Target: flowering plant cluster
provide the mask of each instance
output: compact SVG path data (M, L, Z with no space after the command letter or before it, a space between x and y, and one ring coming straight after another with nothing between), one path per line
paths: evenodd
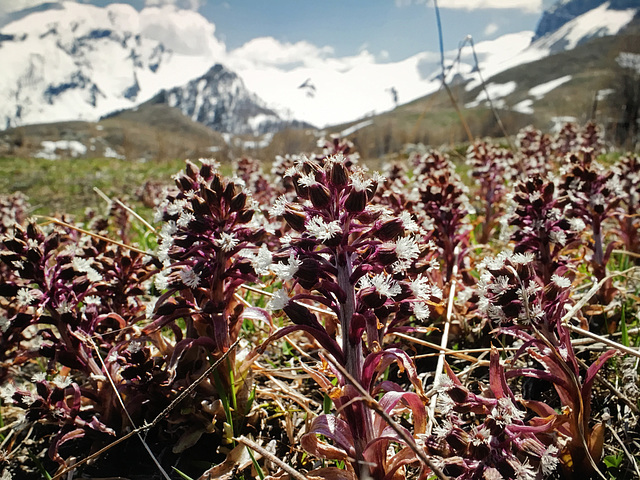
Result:
M350 142L335 136L318 143L319 153L277 157L266 174L260 161L244 157L232 163L233 177L226 177L215 160L188 161L169 188L151 184L140 193L146 205L157 206L154 220L147 224L120 201L112 202L106 216L91 212L84 224L70 219L28 219L30 208L22 195L0 196L0 396L2 400L0 467L4 477L29 478L35 467L58 479L77 468L88 475L134 476L140 451L148 458L143 468L168 478L300 478L398 480L405 478L515 479L584 478L605 474L620 449L604 435L606 427L629 440L637 426L637 364L630 361L639 288L635 272L640 243L637 209L640 195L637 154L598 162L603 146L597 127L567 125L555 136L528 128L519 133L514 152L485 140L470 145L465 158L471 182L460 176L456 156L418 147L378 172L369 172ZM628 441L616 471L634 465L635 444ZM605 326L620 325L620 337L604 338ZM624 374L624 389L611 384L617 368ZM137 460L114 465L109 454ZM600 306L601 324L589 321ZM597 344L576 340L585 333Z

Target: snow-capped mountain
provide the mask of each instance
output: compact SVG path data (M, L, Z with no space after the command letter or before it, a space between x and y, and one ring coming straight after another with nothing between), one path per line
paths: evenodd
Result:
M554 53L565 50L570 50L592 38L616 34L625 26L630 23L640 10L638 0L561 0L544 12L538 24L533 41L534 48L547 49L550 53Z
M266 57L283 44L273 45L274 39L258 38L230 52L215 36L215 25L195 12L168 7L148 7L138 11L129 5L111 4L103 8L75 2L51 3L19 16L0 29L0 128L37 123L71 120L95 120L111 112L132 108L152 99L177 107L189 117L223 131L240 133L273 131L286 123L280 118L296 118L320 126L352 121L374 112L380 113L434 92L441 87L438 54L426 51L398 62L379 62L366 50L353 57L314 56L315 46L306 43L311 56L283 66ZM517 65L538 60L555 52L572 48L591 37L615 34L632 20L638 11L637 0L561 0L542 16L537 32L514 33L475 45L481 71L486 79ZM471 52L467 47L453 70L466 84L467 91L480 84ZM456 50L447 53L448 64L458 55Z
M111 4L104 8L72 2L50 4L5 26L0 31L0 63L4 66L0 78L0 128L36 123L72 120L96 120L109 112L133 107L151 98L161 90L179 86L206 73L216 61L225 55L225 46L214 37L214 25L195 12L166 7L160 8L146 8L139 12L129 5Z
M238 134L248 134L259 135L280 130L287 125L276 112L270 109L254 94L248 91L242 80L237 74L220 64L216 64L205 74L189 82L185 85L162 91L152 99L150 103L165 103L172 107L178 108L187 116L193 120L208 126L214 130L222 132L232 132ZM298 122L294 124L299 127Z
M606 3L607 5L606 9L610 11L616 11L632 9L638 10L638 0L560 0L554 4L544 12L537 26L533 41L535 41L544 36L555 32L568 22L588 12L597 8Z

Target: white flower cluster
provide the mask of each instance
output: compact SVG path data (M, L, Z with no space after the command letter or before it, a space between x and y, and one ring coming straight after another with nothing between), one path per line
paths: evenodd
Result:
M24 288L20 288L17 293L16 298L17 301L20 306L28 306L33 304L35 300L38 300L42 298L42 292L36 289Z
M79 257L75 257L72 261L72 266L75 271L83 273L86 273L88 281L94 282L101 281L103 278L99 272L93 268L92 263L89 259Z
M271 270L273 260L272 255L266 244L262 244L257 253L250 249L244 249L237 253L243 257L249 259L254 269L258 275L267 275Z
M395 273L403 272L407 270L415 259L417 259L420 253L420 249L417 238L414 236L408 236L404 237L400 237L396 240L394 245L396 256L398 257L398 261L394 263L393 268Z
M401 293L401 287L392 277L384 273L374 275L361 277L360 284L361 288L373 287L380 295L391 298Z
M267 310L272 311L282 310L286 306L290 300L287 293L284 289L279 289L274 291L272 297L266 306Z
M328 223L318 216L314 216L306 222L306 230L311 236L321 241L326 241L341 233L342 229L337 219Z
M235 236L233 233L229 233L223 232L218 239L214 239L214 244L220 248L225 252L230 252L239 244L239 240Z
M190 288L197 288L201 280L200 275L195 272L192 268L187 266L180 271L180 278L184 285Z
M291 280L299 268L302 262L296 258L295 253L291 252L287 263L278 263L272 264L271 269L281 281L285 282Z

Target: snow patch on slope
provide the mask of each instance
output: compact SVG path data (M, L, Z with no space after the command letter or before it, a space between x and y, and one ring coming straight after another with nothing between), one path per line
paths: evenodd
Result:
M528 94L532 96L537 100L541 99L548 93L556 88L572 79L572 75L567 75L544 83L530 89Z
M615 10L609 9L610 2L606 2L598 7L571 20L554 32L543 37L535 41L533 47L540 49L546 49L552 52L572 49L584 41L591 38L617 34L618 32L632 20L639 9Z
M500 102L499 100L515 91L517 84L514 80L503 84L490 83L486 85L486 92L484 88L478 95L475 100L465 105L466 108L474 108L491 99L494 104L497 108L502 108L504 102ZM488 97L486 96L488 91Z

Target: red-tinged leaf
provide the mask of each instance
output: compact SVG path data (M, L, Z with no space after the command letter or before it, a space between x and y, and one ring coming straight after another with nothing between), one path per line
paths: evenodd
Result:
M527 408L533 411L540 417L548 417L553 415L556 416L556 411L551 407L545 403L540 401L530 400L521 399L520 402Z
M334 386L328 378L324 374L320 373L317 369L308 367L304 363L300 365L302 369L313 378L316 383L323 389L329 392Z
M423 402L417 394L410 392L391 391L384 394L378 402L380 406L387 414L391 415L395 407L402 401L410 408L414 416L414 429L416 434L423 433L426 429L426 410ZM374 422L374 435L386 428L386 423L381 416L376 415Z
M94 430L114 436L116 435L115 431L114 430L98 420L96 417L92 417L91 421L86 424L89 427Z
M581 390L582 397L584 402L584 407L585 411L584 414L586 418L590 418L590 403L592 386L597 373L607 360L616 354L616 350L612 349L605 352L592 364L588 367Z
M261 321L266 321L273 328L273 323L271 314L266 310L261 308L255 307L245 307L242 313L242 318L247 319Z
M585 391L590 391L594 381L597 373L607 360L616 354L616 349L612 349L605 352L591 365L589 367L585 376L585 379L583 383L583 396L584 394L586 399Z
M96 326L107 320L113 320L118 324L121 329L127 326L127 323L123 317L116 313L112 312L105 315L100 315L95 319L93 327L95 329Z
M405 465L409 465L414 463L418 460L416 456L414 451L409 447L404 447L390 459L387 468L386 474L382 480L391 480L396 478L396 472Z
M500 356L497 349L492 345L490 357L490 388L496 399L507 397L515 402L515 397L510 389L507 385L503 367L500 363Z
M563 379L557 376L539 369L529 368L520 368L516 369L510 370L505 374L506 378L512 378L522 376L544 380L550 382L555 385L561 387L566 390L568 390L572 387Z
M534 425L519 425L511 424L506 426L505 429L517 436L519 434L524 434L528 433L533 434L538 433L551 432L555 430L556 416L546 418L543 422L538 422Z
M310 334L314 338L334 357L336 361L342 365L344 365L345 361L341 348L334 339L329 336L324 329L319 330L306 325L291 325L280 329L270 336L262 345L261 349L265 349L268 345L268 344L293 332L302 330Z
M566 348L567 352L567 357L566 361L571 365L573 371L577 377L579 374L579 368L575 353L573 349L571 340L570 331L567 327L560 323L558 323L557 328L558 334L560 338L560 345Z
M344 455L355 458L354 440L347 422L333 415L320 415L314 419L309 429L309 433L302 437L322 435L330 439L339 446ZM312 453L303 443L303 448ZM344 458L326 457L325 458L343 459Z
M382 351L369 354L366 358L363 366L362 383L370 392L378 376L385 371L387 367L393 363L397 364L401 372L404 370L408 378L421 395L423 392L422 384L418 377L415 365L407 353L400 349L396 348L389 348Z
M82 438L85 434L85 430L81 428L77 428L61 435L59 434L51 443L49 447L48 452L49 456L55 461L61 464L65 463L61 456L58 453L60 446L69 441L75 439Z
M375 464L384 463L387 453L389 442L405 443L397 432L392 428L387 426L380 434L368 443L363 450L363 456L366 461ZM403 427L399 427L408 435L411 436L410 432Z

